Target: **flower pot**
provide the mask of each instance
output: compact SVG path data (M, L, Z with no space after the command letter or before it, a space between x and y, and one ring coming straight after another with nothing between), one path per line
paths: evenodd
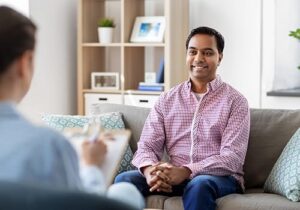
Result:
M100 43L111 43L113 42L113 38L114 28L110 27L98 27L98 39Z

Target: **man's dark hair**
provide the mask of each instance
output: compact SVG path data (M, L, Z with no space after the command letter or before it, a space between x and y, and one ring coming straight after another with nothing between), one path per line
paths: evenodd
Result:
M34 50L35 44L35 37L36 27L34 23L28 18L16 11L8 7L4 6L0 6L0 75L3 74L7 70L8 66L25 52L28 50Z
M203 34L211 36L214 36L216 40L217 44L218 52L221 53L223 52L224 46L225 45L224 38L219 32L212 28L206 27L200 27L193 29L190 33L186 41L186 49L188 49L188 46L191 38L195 35L199 34Z

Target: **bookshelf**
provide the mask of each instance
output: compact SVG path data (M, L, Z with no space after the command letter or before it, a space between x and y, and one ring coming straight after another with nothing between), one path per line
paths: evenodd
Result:
M78 55L77 80L78 114L87 114L87 106L92 103L114 103L129 104L128 99L138 102L130 104L144 106L145 97L151 98L151 103L145 106L151 107L160 93L153 91L137 91L138 83L144 81L145 72L157 72L162 58L164 59L164 82L165 90L168 90L175 85L187 79L188 73L185 67L185 41L188 34L189 24L189 0L79 0L78 13ZM136 16L164 16L166 23L165 35L163 43L131 43L130 38ZM91 89L91 72L117 72L120 79L119 83L121 85L119 90L98 90ZM105 44L98 43L97 26L97 20L104 17L109 17L113 18L116 24L113 43ZM140 105L138 101L142 101Z

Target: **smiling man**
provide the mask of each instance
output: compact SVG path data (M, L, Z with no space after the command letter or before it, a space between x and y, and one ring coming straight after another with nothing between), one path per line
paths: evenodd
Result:
M206 27L200 27L191 31L186 42L186 63L189 70L190 79L167 92L162 94L146 120L136 153L133 160L133 164L138 167L139 171L132 171L123 173L116 178L116 182L126 181L135 184L144 196L155 194L161 194L171 196L183 196L184 210L216 210L216 199L232 193L241 193L244 185L243 176L243 166L248 143L250 124L250 115L247 100L237 91L233 87L222 81L216 72L223 58L224 40L222 35L214 29ZM169 162L162 162L164 147L169 157Z

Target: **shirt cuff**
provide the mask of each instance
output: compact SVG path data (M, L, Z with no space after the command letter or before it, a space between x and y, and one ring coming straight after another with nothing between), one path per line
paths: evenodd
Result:
M83 165L85 166L81 166L80 173L81 178L84 189L86 191L90 193L103 194L104 194L106 190L105 181L102 171L96 166L88 165Z
M195 173L197 173L193 163L190 164L187 164L182 166L188 168L191 172L189 179L190 177L190 179L194 178L197 174Z

